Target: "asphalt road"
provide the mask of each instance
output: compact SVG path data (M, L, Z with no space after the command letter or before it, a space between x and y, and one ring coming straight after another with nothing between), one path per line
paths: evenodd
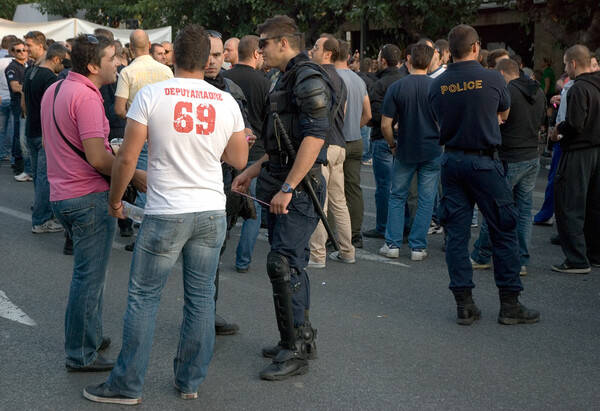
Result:
M235 227L221 265L221 285L218 313L241 326L239 335L217 338L214 356L196 401L182 401L172 386L172 359L176 351L182 308L181 266L174 268L163 294L141 408L156 410L187 409L230 410L330 409L335 410L471 410L579 410L600 408L598 381L600 377L600 270L594 268L590 276L551 273L551 264L562 262L562 250L547 241L556 228L534 226L529 273L524 279L523 303L541 311L541 322L532 325L504 326L497 323L499 301L491 270L476 271L474 297L484 316L471 326L458 326L455 321L455 304L449 289L441 235L429 236L429 257L421 262L410 262L410 251L403 248L399 260L389 260L377 255L383 240L366 239L354 265L329 261L326 269L310 271L312 294L311 319L318 332L319 359L310 362L310 373L281 382L260 381L257 372L269 362L259 355L261 347L278 340L269 281L264 268L269 244L261 233L249 273L236 273L233 256L240 230ZM64 316L72 268L72 258L62 255L63 234L31 234L30 207L33 201L32 183L16 183L5 161L0 168L0 314L25 321L29 317L35 326L0 317L0 410L86 410L116 407L89 402L82 397L83 386L101 384L107 373L67 373L64 366ZM106 356L116 357L120 348L131 254L122 249L129 240L116 236L105 293L104 330L114 341ZM371 167L365 167L362 173L366 206L364 230L374 228L374 181ZM541 205L547 170L542 167L534 197L534 209ZM7 313L7 300L28 317Z

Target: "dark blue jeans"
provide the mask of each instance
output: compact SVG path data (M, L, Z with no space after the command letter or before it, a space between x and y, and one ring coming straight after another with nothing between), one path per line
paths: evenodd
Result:
M388 206L391 188L393 156L388 144L384 139L371 141L372 152L373 170L376 187L375 193L376 215L376 231L385 235L388 213Z
M95 361L98 355L97 350L103 340L102 317L105 281L114 234L116 230L116 219L108 214L108 191L97 193L93 193L77 198L51 202L54 213L73 241L74 261L73 274L65 318L65 347L68 363L79 367L86 366Z
M40 225L52 218L52 210L49 198L50 191L49 184L47 177L47 170L45 150L42 144L42 137L36 137L32 138L28 138L29 153L32 167L35 198L32 216L32 225Z
M310 254L308 243L319 222L319 218L312 201L308 194L302 190L302 185L298 185L298 190L294 190L291 201L288 207L288 214L275 215L269 211L267 219L271 252L277 253L286 257L292 270L291 276L292 298L292 307L295 327L305 323L305 312L310 306L310 284L305 268L307 266ZM321 184L314 188L322 207L325 200L325 181L321 176Z
M472 280L473 272L468 249L471 232L471 222L474 204L478 204L480 210L487 221L493 249L494 274L497 287L504 290L519 291L523 289L519 274L520 268L519 251L516 228L518 215L514 202L512 190L508 182L503 164L498 160L490 157L466 154L459 152L445 152L441 158L442 171L441 176L443 193L438 212L438 216L447 233L446 260L451 281L449 289L456 291L475 288Z

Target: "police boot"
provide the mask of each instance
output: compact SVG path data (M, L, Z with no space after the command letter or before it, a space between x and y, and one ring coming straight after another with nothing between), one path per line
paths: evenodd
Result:
M528 309L518 301L519 291L499 290L500 301L501 305L499 313L498 322L505 325L528 324L538 322L540 315L539 311Z
M472 297L472 293L471 289L467 289L469 290L453 291L453 292L457 305L457 323L460 325L468 325L472 324L474 320L477 320L481 318L481 312L475 304Z
M304 325L296 329L297 335L298 340L303 340L306 344L306 358L309 360L316 359L318 355L315 341L317 330L311 327L310 323L306 322ZM261 352L264 357L269 358L274 358L283 348L281 341L275 346L264 347Z
M308 361L306 358L306 343L302 340L296 340L293 346L284 345L273 359L273 362L259 373L261 379L277 381L286 379L293 376L307 373L309 369Z

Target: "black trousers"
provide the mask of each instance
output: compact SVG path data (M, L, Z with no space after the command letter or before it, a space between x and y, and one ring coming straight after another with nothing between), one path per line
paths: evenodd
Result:
M555 178L555 193L554 204L558 233L561 240L561 245L567 264L575 268L582 268L589 267L591 263L600 264L600 147L592 148L563 152L557 170Z

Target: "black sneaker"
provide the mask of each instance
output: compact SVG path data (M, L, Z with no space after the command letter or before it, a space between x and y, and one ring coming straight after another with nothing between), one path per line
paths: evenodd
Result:
M127 227L120 230L120 236L123 237L132 237L133 235L133 230L131 227Z
M100 355L98 355L95 361L85 366L78 365L66 362L65 366L66 366L68 372L101 372L110 371L113 369L115 362L104 357Z
M135 242L132 243L124 246L125 251L133 252L135 246Z
M106 383L103 383L95 387L93 386L89 386L84 389L83 394L85 398L91 401L102 403L111 403L125 405L137 405L141 403L141 398L135 398L124 396L120 394L110 391L106 385Z
M385 235L377 231L375 230L377 229L373 229L365 232L363 232L363 236L369 238L378 238L382 239L385 238Z
M360 233L353 236L351 241L353 246L356 248L363 248L363 244L362 233L361 235Z
M239 326L234 323L229 323L225 321L222 317L215 313L215 331L216 335L232 335L236 334L239 330Z
M561 241L559 236L557 235L550 237L550 243L554 245L561 245Z
M63 249L63 254L66 255L73 255L73 242L71 238L67 236L65 240L65 243Z
M293 376L304 374L308 372L309 368L308 362L303 352L297 349L293 351L284 348L276 355L271 364L262 370L259 374L261 379L276 381L284 380Z
M528 309L519 302L516 304L501 303L501 306L499 314L498 321L501 324L507 325L528 324L539 322L540 315L539 311Z

